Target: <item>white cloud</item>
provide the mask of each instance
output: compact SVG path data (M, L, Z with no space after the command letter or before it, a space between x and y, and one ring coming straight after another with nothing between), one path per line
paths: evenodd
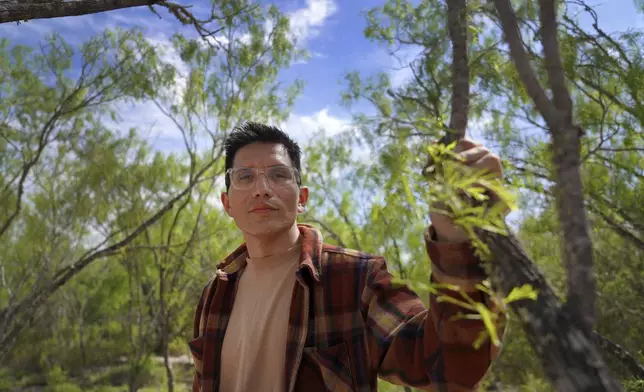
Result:
M156 36L146 37L147 41L156 48L162 61L174 67L177 73L175 77L175 85L167 93L169 97L173 97L176 103L182 98L186 87L188 75L190 71L185 62L181 59L180 55L173 46L171 41L166 37L162 35L158 35Z
M315 134L323 131L326 136L332 136L348 129L351 124L350 120L337 117L330 114L328 108L324 108L310 115L291 114L284 124L280 124L282 129L299 142L303 144L310 139Z
M305 45L309 39L315 37L320 33L320 29L325 23L327 19L337 11L337 7L333 0L307 0L306 7L297 9L287 14L290 24L290 37L301 47ZM230 38L223 35L218 35L206 38L210 44L220 48L226 47L230 42ZM243 44L250 44L251 35L247 32L233 38ZM271 20L267 20L264 27L267 34L265 38L268 39L270 31L274 28ZM315 56L321 56L318 52Z
M337 7L333 0L307 0L307 4L306 8L302 8L294 11L289 14L291 33L296 40L300 45L304 44L307 40L316 36L320 33L320 29L325 23L329 17L337 11Z
M284 124L280 124L281 128L298 142L303 148L309 144L319 143L320 139L319 136L332 137L344 132L349 132L355 129L352 120L349 118L338 117L330 114L328 108L324 108L310 115L292 114ZM369 147L355 144L352 150L354 159L364 162L370 162L375 156ZM339 177L342 173L339 169L335 169L331 174L332 177Z
M185 148L180 130L171 118L166 115L152 100L133 103L117 103L118 126L121 130L126 131L131 128L137 128L147 140L158 148L167 151L179 151ZM180 100L186 87L189 70L185 63L181 60L179 53L174 49L170 40L163 35L147 36L147 41L156 48L163 62L172 65L177 71L174 85L169 90L163 93L176 103Z
M119 119L118 123L120 128L125 131L131 128L136 128L148 138L153 139L160 138L181 140L181 133L172 120L167 116L156 106L154 102L149 100L143 102L131 104L122 103L117 105L117 111Z
M230 43L229 37L222 35L218 35L214 36L209 36L205 38L208 43L216 48L222 49L226 49ZM251 40L251 35L248 33L244 33L235 38L234 36L233 41L238 42L244 45L250 44ZM267 27L266 32L271 31ZM204 45L203 41L198 41ZM268 38L268 35L265 37Z
M176 18L168 13L163 12L164 8L157 6L154 10L161 11L162 17L161 19L150 11L141 7L108 12L105 14L107 22L110 28L118 27L127 29L135 27L141 29L148 34L152 34L156 32L168 31L175 30L180 24Z
M307 40L318 35L320 29L328 18L336 12L337 7L333 0L307 0L306 7L297 9L287 14L290 24L290 35L300 46L304 46ZM205 38L212 45L219 48L224 48L230 43L231 39L224 35L221 34ZM247 31L238 35L232 39L246 45L250 43L251 36ZM271 20L267 20L264 27L267 34L265 38L267 40L271 31L274 27Z
M121 103L117 105L117 112L120 120L116 126L124 132L131 128L137 128L144 138L151 142L155 149L166 151L180 151L185 149L182 136L180 130L174 122L160 110L154 102L149 101L130 104ZM324 130L324 135L331 136L348 129L350 119L339 118L330 114L328 108L324 108L316 112L308 114L292 114L281 126L296 139L303 144L314 134ZM327 19L335 12L337 8L333 0L307 0L306 6L295 10L289 13L291 32L299 45L305 44L307 40L317 35ZM146 40L160 50L162 60L174 66L177 71L176 82L167 93L168 97L181 98L186 87L189 68L181 59L179 53L173 48L170 39L164 33L157 31L146 36ZM227 45L227 38L223 36L217 36L217 46ZM250 38L249 34L245 33L236 38L246 44ZM322 56L317 52L315 56Z

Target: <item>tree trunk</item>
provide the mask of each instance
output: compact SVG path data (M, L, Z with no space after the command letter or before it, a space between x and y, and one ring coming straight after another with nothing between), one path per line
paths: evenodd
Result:
M159 264L159 296L162 325L161 335L164 364L166 370L167 380L167 392L174 392L174 378L170 362L169 361L169 316L165 299L165 285L166 287L165 275L163 266ZM156 253L155 258L156 260Z
M447 0L447 16L449 33L452 44L452 55L451 72L452 90L450 124L448 134L450 138L450 142L463 138L468 124L470 85L470 77L468 47L467 14L466 0Z
M127 8L152 5L160 1L158 0L76 0L72 1L62 0L41 0L37 1L31 0L6 0L0 2L0 23L17 22L25 21L33 19L43 19L91 14Z
M634 376L640 379L644 380L644 366L638 362L636 358L634 357L627 351L619 345L613 342L604 336L596 332L593 332L593 339L597 346L599 346L604 350L612 355L620 361L628 370Z
M79 326L79 347L81 359L82 368L85 368L87 364L86 350L85 343L85 338L84 334L85 328L85 324L83 320L81 320Z
M589 335L572 316L568 309L569 303L562 306L556 295L535 263L530 259L525 250L513 234L506 237L478 229L477 233L488 246L492 254L492 261L486 264L493 285L505 295L509 294L513 288L529 284L538 292L537 300L524 300L511 303L512 310L519 318L547 376L557 391L621 391L621 385L611 376L607 367L599 352L594 346Z
M145 301L143 299L141 287L142 279L138 261L133 261L132 266L134 277L133 281L134 285L131 288L132 301L138 304L136 312L136 321L137 329L136 334L131 333L131 340L133 344L133 358L130 356L130 361L129 378L128 382L129 392L135 392L141 387L140 380L143 368L148 356L148 349L146 343L147 337L147 333L144 332L145 324L144 309L143 309ZM129 324L134 325L134 321ZM133 332L133 328L129 329Z
M577 305L583 302L573 302L562 306L556 295L535 263L530 259L522 245L512 233L504 236L478 229L476 233L488 247L491 253L490 261L485 264L494 287L506 296L516 287L531 285L538 293L537 299L512 302L510 306L520 319L528 337L552 385L559 391L619 391L622 387L610 374L600 354L593 344L587 324L576 318L581 313L569 309L571 305ZM442 140L446 145L465 136L469 104L469 61L467 55L467 25L465 0L449 0L447 4L449 30L452 43L452 116L449 130ZM547 121L561 116L561 110L566 104L565 96L558 98L556 108L542 90L526 56L521 56L522 47L510 44L510 51L523 81L537 108ZM585 214L582 197L581 210L573 210L572 215L583 214L584 221L576 225L564 225L564 229L574 230L565 239L579 246L574 235L584 236ZM581 246L568 248L566 254L569 261L587 268L589 264L578 258L591 243L581 241ZM519 35L517 24L508 23L507 17L503 27L507 42ZM561 81L555 69L549 74L554 93L561 92ZM560 168L560 174L568 175L571 171L578 170L579 163L573 159L565 162L574 166ZM495 0L499 14L509 9L514 16L508 0ZM565 134L571 129L562 129L554 143L580 136ZM569 151L576 148L579 155L578 143L574 143L561 151ZM571 199L559 204L564 208L569 207ZM570 219L570 215L565 217L560 210L560 219ZM574 280L578 285L586 276ZM580 182L574 182L572 186L582 187ZM557 67L550 51L550 61ZM584 304L595 304L592 298ZM581 312L590 312L586 306ZM592 273L592 261L589 268ZM520 35L518 41L521 46ZM594 291L593 285L589 289Z
M595 312L596 284L593 272L593 253L586 212L580 168L580 150L581 146L578 128L571 125L561 124L560 128L551 130L557 181L555 189L558 215L564 239L564 251L567 270L567 283L568 291L567 300L574 319L579 321L587 331L592 331L595 319Z
M164 355L163 353L164 361L164 365L166 370L167 382L167 392L174 392L174 376L171 364L169 360L169 357L167 341L168 340L164 341Z
M593 251L584 199L583 187L580 170L581 162L581 138L583 134L580 127L573 125L573 115L572 100L565 80L558 38L558 25L555 0L540 0L540 32L549 84L552 92L552 102L558 114L557 118L544 118L549 125L552 141L556 171L556 193L559 219L562 226L565 245L564 253L568 275L568 305L575 319L579 320L588 332L592 331L595 320L596 284L593 272ZM512 22L512 15L506 15L502 24L509 27ZM516 41L512 45L520 44ZM510 4L507 0L503 3Z

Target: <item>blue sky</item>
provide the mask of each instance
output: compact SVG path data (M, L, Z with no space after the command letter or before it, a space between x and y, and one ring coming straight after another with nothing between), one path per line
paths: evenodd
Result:
M383 70L389 72L393 80L404 81L410 72L395 70L399 63L387 54L387 50L364 38L363 31L366 26L364 11L383 4L386 0L278 0L275 4L291 17L291 26L301 43L312 55L308 61L296 64L282 71L280 79L293 80L300 77L306 84L303 94L299 97L289 118L282 126L289 133L301 142L306 142L308 136L323 128L327 134L334 134L350 127L351 113L340 104L341 93L345 87L342 82L344 75L350 71L359 71L363 76ZM0 25L0 37L9 38L13 44L23 43L35 46L50 32L56 31L71 43L83 42L105 28L117 26L127 28L135 25L146 28L148 37L158 42L166 40L176 32L187 34L194 33L191 27L183 27L170 15L164 12L162 21L146 7L84 16L32 21L20 25L10 24ZM161 114L151 102L122 110L123 129L135 126L150 135L150 141L155 149L167 151L177 151L183 147L182 137L170 119ZM633 0L587 0L598 12L601 27L608 32L623 31L634 28L644 29L644 16L636 10ZM209 0L178 0L183 4L192 4L198 13L200 7L209 7ZM582 26L590 28L590 18L581 16ZM476 129L471 136L477 140L480 129ZM269 4L268 0L258 0L265 4ZM473 129L480 128L472 124Z
M304 93L297 101L292 115L284 126L289 132L301 137L323 126L332 134L346 127L351 117L350 113L340 105L340 94L344 87L341 82L346 72L356 70L364 74L388 69L396 78L405 79L404 72L394 71L395 61L387 55L385 49L365 39L363 35L365 24L363 13L367 9L383 4L383 0L342 1L336 0L281 0L271 3L278 5L282 11L290 15L292 26L305 47L314 55L305 63L299 63L283 71L282 77L286 79L302 78L306 83ZM176 31L186 32L191 27L183 27L165 12L162 20L145 8L114 11L93 15L46 20L38 20L19 25L0 25L0 37L10 38L12 42L34 44L51 31L57 31L71 42L83 41L108 25L126 27L137 25L145 27L149 36L162 39L169 37ZM636 27L644 28L644 16L636 11L633 0L590 0L589 4L597 6L601 27L610 32ZM195 7L206 7L210 3L206 0L185 0L181 3L193 3ZM145 120L138 112L135 121ZM588 23L588 18L583 18L584 22Z

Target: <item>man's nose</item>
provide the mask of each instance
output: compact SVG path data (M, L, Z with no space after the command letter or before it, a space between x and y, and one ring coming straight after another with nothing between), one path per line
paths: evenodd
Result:
M267 177L264 173L260 173L255 184L254 190L254 194L257 198L257 196L268 195L272 195L272 190L268 181Z

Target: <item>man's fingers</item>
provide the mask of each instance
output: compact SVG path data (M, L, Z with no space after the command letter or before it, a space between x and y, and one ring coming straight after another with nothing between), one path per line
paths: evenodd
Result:
M501 161L498 156L493 154L487 153L472 163L467 165L477 171L484 170L488 172L493 173L498 177L502 177L502 165Z
M503 176L502 163L500 159L497 155L491 153L486 147L481 144L468 139L461 139L456 145L454 150L462 159L463 166L468 168L464 170L471 170L475 172L484 171L493 174L495 178L502 179ZM489 189L486 189L486 193L489 198L488 202L490 206L500 201L500 197ZM476 182L474 185L478 187L487 188ZM507 214L510 211L508 206L504 206ZM460 191L463 196L465 196L464 192Z
M481 159L487 155L489 155L489 150L482 146L476 146L474 147L459 153L459 156L463 158L465 164L469 166L473 164Z
M458 141L453 150L454 152L459 153L476 147L481 146L481 144L469 139L464 138Z
M502 178L502 167L500 159L496 155L486 152L481 158L467 165L471 169L475 172L485 171L487 173L491 173L497 178ZM489 197L491 202L493 203L499 200L499 197L490 190L486 188L486 192ZM485 188L484 186L478 183L474 183L474 185ZM471 154L474 156L475 154ZM480 154L476 154L478 156Z

